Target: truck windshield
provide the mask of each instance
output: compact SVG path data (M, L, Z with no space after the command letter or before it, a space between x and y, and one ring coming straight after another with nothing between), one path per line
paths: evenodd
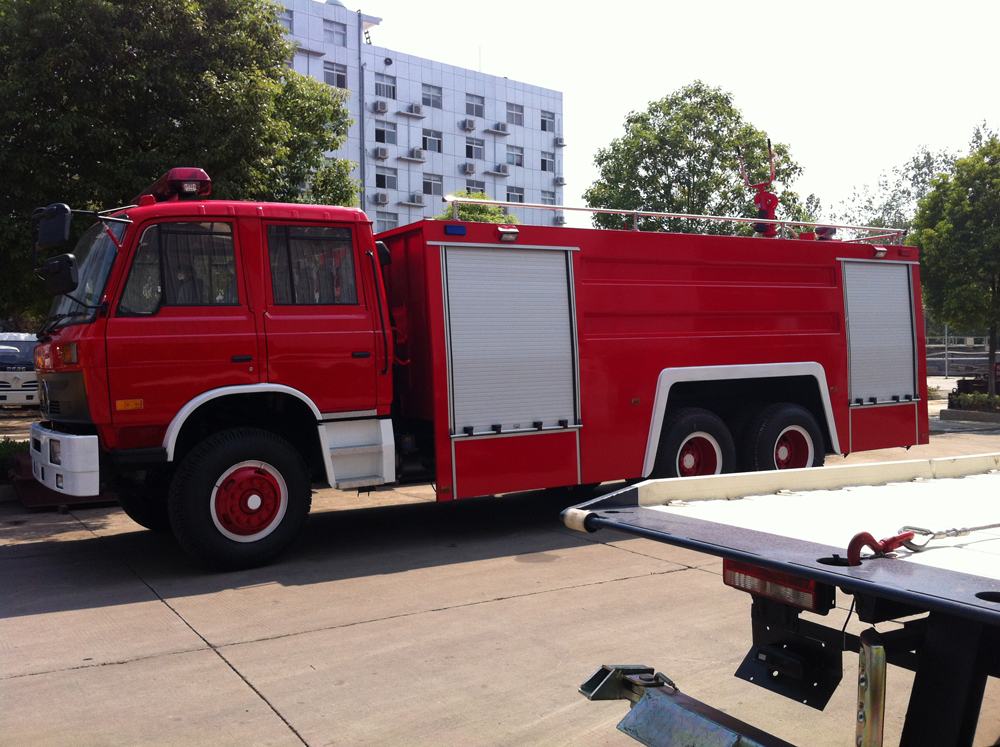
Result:
M50 330L74 324L90 323L95 317L97 310L84 306L97 306L102 298L110 271L114 263L117 252L117 248L105 229L105 224L98 222L81 237L74 251L79 267L79 285L72 295L77 301L65 295L58 296L54 301L44 327ZM127 223L109 222L107 226L119 242L124 234Z

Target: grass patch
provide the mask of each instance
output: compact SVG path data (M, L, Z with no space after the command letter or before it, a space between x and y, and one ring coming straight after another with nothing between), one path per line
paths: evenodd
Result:
M958 394L955 399L960 410L975 411L991 413L1000 413L1000 395L989 396L988 394L978 393L973 393L969 394Z
M13 455L16 453L25 453L29 452L30 446L30 441L16 441L5 435L0 442L0 483L5 483L9 482L7 473L13 467Z

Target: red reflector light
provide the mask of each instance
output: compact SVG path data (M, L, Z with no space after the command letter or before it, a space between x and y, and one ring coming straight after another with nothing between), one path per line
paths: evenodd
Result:
M151 195L159 202L177 199L188 199L207 196L211 193L211 179L202 168L173 168L158 180L147 190L133 199L133 203L139 204L143 195Z
M809 611L825 614L832 608L834 601L834 591L832 587L785 573L771 570L733 560L724 559L723 570L723 581L728 586Z

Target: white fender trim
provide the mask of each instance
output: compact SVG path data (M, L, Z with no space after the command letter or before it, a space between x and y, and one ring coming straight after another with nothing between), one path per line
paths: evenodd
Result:
M798 376L811 376L816 380L824 410L834 453L841 453L824 367L817 362L793 362L789 363L668 368L662 370L658 378L642 475L647 478L653 470L662 424L671 387L676 383L692 381L707 381Z
M223 387L205 392L192 399L175 415L167 429L162 444L167 452L167 461L174 461L176 441L183 426L189 416L203 404L217 398L233 395L273 392L288 394L298 399L307 405L318 423L322 418L320 411L312 400L301 392L288 386L273 384L256 384L250 385ZM328 444L322 443L324 455L328 452ZM325 434L320 426L320 439L325 441Z

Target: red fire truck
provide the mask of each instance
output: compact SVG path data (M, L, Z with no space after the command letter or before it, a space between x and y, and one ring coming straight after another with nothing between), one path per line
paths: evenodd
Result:
M35 478L54 491L79 496L115 489L127 514L148 528L171 529L185 548L208 565L233 568L266 563L291 543L310 510L312 484L362 490L403 480L432 480L440 500L614 480L820 466L826 455L928 442L923 326L916 250L906 246L779 238L741 237L422 221L374 237L370 220L358 209L312 205L212 201L208 176L199 169L174 169L128 207L101 213L71 253L50 257L39 272L56 298L35 357L45 421L33 426L31 452ZM54 204L35 212L35 247L48 252L67 243L72 209Z

